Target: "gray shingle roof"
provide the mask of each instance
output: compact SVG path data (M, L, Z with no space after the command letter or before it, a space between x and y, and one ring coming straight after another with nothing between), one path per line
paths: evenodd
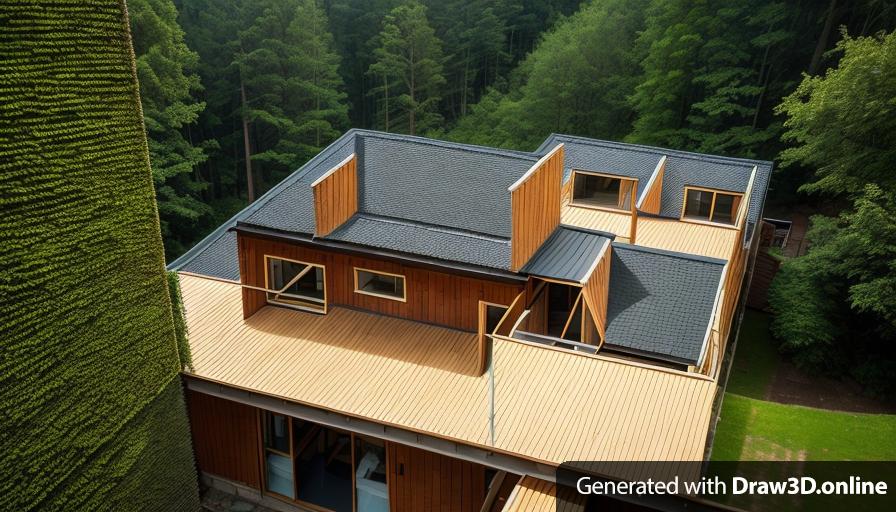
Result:
M544 154L559 143L564 143L566 159L564 181L568 178L572 168L577 168L639 178L639 187L645 185L660 159L664 154L667 158L664 174L660 216L678 218L681 211L685 184L741 192L745 192L753 167L758 167L748 217L749 222L755 224L761 213L772 168L772 162L709 155L633 144L604 141L560 134L553 134L536 150L536 154Z
M508 239L488 236L483 234L402 220L375 216L367 214L357 214L325 238L334 240L463 263L506 270L510 267L510 243Z
M359 158L359 210L365 213L477 232L494 236L510 238L510 195L507 189L537 161L536 156L489 148L436 141L424 138L366 132L359 134L357 146Z
M181 266L179 270L192 273L234 281L239 281L240 277L237 249L236 233L228 231L216 234L215 238L209 241L208 246L203 250L198 252Z
M598 256L605 243L609 243L611 238L592 231L577 228L561 226L557 228L520 271L521 273L567 281L580 282L586 275Z
M612 247L605 347L642 354L694 365L699 358L725 261L720 260L628 245L613 242Z

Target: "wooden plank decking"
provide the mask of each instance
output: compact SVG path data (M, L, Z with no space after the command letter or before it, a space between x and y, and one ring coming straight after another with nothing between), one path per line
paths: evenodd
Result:
M568 491L563 497L562 506L557 505L557 488L553 483L531 477L525 476L514 488L502 512L580 512L584 510L584 496L578 495L571 490L561 488L561 492Z
M597 209L567 205L562 207L561 214L561 223L584 228L612 233L619 237L627 241L630 235L632 215L626 212L615 212Z
M256 391L305 404L473 445L489 447L488 375L477 375L477 338L475 334L337 307L325 316L269 306L243 321L239 285L190 275L180 275L196 377ZM494 449L553 465L569 460L697 460L702 458L716 383L703 377L497 339L494 345L496 418Z

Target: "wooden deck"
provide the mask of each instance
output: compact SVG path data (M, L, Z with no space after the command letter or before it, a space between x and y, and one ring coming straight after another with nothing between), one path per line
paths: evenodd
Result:
M527 476L521 479L512 492L502 512L580 512L584 510L584 496L578 495L571 490L563 489L560 492L569 491L563 497L562 507L557 505L557 488L553 483Z
M722 259L730 259L738 234L737 230L728 228L673 219L638 216L635 240L636 245ZM629 214L571 206L563 206L561 217L561 223L616 234L618 241L629 242L631 217Z
M628 213L566 205L561 208L561 223L584 228L612 233L621 238L628 240L630 235L631 222L632 216Z
M467 444L490 447L488 416L488 375L476 375L477 343L475 334L337 307L325 316L269 306L243 321L239 285L195 276L180 275L196 377L254 391ZM494 345L496 421L494 449L552 465L568 460L696 460L702 459L716 383L701 377L598 357L591 357L518 342L497 340Z

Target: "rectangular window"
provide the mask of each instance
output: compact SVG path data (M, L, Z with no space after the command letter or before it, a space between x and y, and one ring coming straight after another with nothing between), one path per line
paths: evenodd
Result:
M633 204L636 180L606 175L574 171L573 176L572 205L613 209L631 211Z
M735 223L742 196L738 194L713 190L685 187L685 199L682 218L732 225Z
M267 294L267 300L272 303L283 304L301 309L326 313L325 266L274 257L266 255L266 289L271 290Z
M385 443L380 440L356 435L354 456L355 464L355 477L357 512L389 512L389 495L387 481L386 452Z
M356 267L354 270L355 274L355 292L370 295L403 301L406 301L405 277L401 275L369 270Z
M289 498L295 498L294 488L293 469L290 440L291 436L290 432L291 428L290 418L283 415L265 412L264 417L264 458L266 474L265 482L267 490Z
M333 429L309 422L293 419L295 454L295 468L298 484L298 501L314 505L336 512L352 512L352 486L353 468L351 434L347 432Z

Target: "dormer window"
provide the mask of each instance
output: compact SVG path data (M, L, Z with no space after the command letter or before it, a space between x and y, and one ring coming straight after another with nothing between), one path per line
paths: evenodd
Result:
M579 171L573 171L572 204L578 206L630 211L633 205L636 180L609 175Z
M691 187L686 187L682 218L687 219L730 225L734 224L737 218L737 214L743 195L738 193Z

